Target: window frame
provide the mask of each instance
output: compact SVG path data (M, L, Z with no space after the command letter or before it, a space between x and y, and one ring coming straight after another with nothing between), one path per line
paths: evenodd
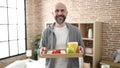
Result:
M0 58L0 60L1 60L13 57L25 54L27 49L27 28L26 24L27 26L26 19L26 0L24 0L24 10L23 8L24 14L24 20L25 24L24 22L25 31L24 29L25 33L24 31L25 35L24 39L23 38L22 41L23 39L25 43L25 52L21 53L19 53L19 49L17 49L18 53L15 55L10 56L10 42L11 40L9 38L9 25L11 24L8 23L9 21L8 17L9 19L8 11L9 7L8 6L8 0L6 0L6 6L0 6L0 8L6 8L7 10L7 25L6 23L7 27L8 31L7 29L8 33L8 40L6 41L0 41L0 43L3 42L7 42L8 44L8 46L9 50L8 48L9 54L9 56L7 57ZM17 47L19 47L18 43L19 43L20 40L21 42L21 39L20 39L18 39L18 28L17 30L17 40L16 38L17 43ZM17 0L16 1L16 6L17 6ZM16 24L17 26L18 27L18 23ZM17 11L17 7L16 7L16 11ZM16 18L17 22L19 21L17 20ZM0 25L2 25L1 23ZM17 14L17 13L16 12L16 14ZM18 15L17 16L18 18Z

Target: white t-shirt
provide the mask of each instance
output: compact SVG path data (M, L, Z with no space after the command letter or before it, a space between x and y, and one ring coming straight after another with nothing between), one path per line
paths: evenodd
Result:
M54 27L54 32L56 36L56 49L65 49L66 48L66 44L68 39L68 30L66 26L59 28L58 27ZM66 58L58 58L57 60L56 58L55 64L56 62L55 67L56 68L67 68L68 59Z

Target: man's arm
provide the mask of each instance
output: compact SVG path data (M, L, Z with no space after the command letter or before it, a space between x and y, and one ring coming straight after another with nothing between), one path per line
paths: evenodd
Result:
M84 43L82 39L82 35L79 29L78 32L78 38L77 36L78 41L78 45L79 45L78 49L82 51L81 52L83 53L84 56L86 53Z

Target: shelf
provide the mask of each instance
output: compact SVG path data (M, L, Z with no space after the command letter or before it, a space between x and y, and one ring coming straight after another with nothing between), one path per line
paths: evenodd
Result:
M84 62L83 64L83 68L90 68L91 64L89 63Z
M94 57L93 56L93 54L88 54L87 52L86 56Z
M74 26L79 27L79 24L77 23L70 23Z
M84 56L84 61L88 63L91 63L91 66L88 68L98 68L99 65L98 64L101 58L101 34L102 26L101 22L90 22L92 23L87 22L85 23L80 23L79 27L80 25L80 30L82 35L82 39L84 43L85 47L85 48L89 48L91 49L86 49L86 56ZM89 36L93 38L88 38Z
M84 40L91 40L92 42L93 38L81 38Z
M85 24L81 23L83 24L80 24L80 29L82 30L80 30L82 34L83 38L88 38L89 31L88 33L89 29L93 30L92 31L92 36L94 39L94 34L93 36L94 32L94 24L88 23L90 24L83 23Z

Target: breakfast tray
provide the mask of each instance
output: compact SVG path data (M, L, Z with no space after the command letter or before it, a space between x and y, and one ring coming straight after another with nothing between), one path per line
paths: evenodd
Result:
M45 58L69 58L82 57L82 54L80 53L69 53L69 54L64 51L61 52L61 54L55 54L49 53L52 51L48 51L46 54L42 54L42 56L40 57Z

